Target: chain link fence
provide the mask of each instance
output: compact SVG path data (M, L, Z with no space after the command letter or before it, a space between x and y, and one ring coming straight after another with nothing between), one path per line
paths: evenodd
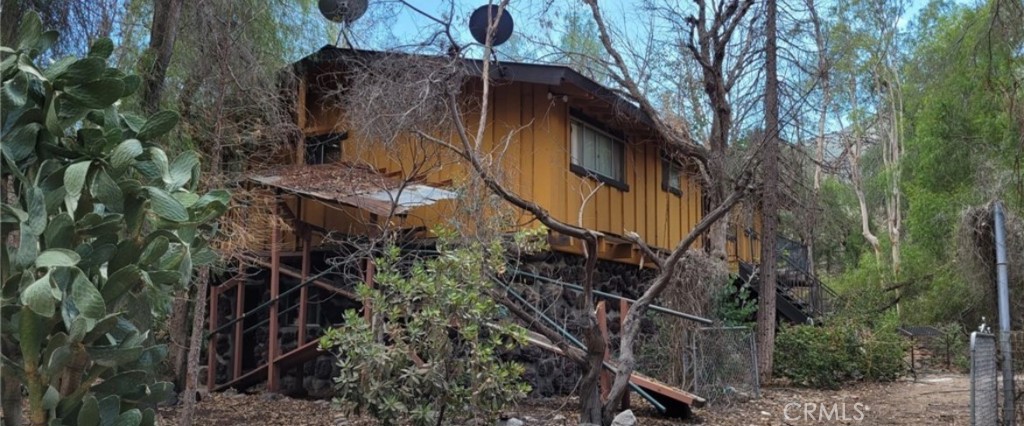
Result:
M760 397L756 356L755 335L750 327L710 327L696 329L693 333L693 340L691 351L693 370L693 388L695 393L704 397L712 404L730 404Z
M972 331L970 343L971 362L970 375L970 400L971 422L972 426L998 426L999 422L998 381L999 372L996 360L997 348L995 336L991 334L985 334Z
M636 345L637 361L637 370L666 384L686 390L706 399L709 404L727 405L760 397L756 360L755 336L752 329L747 327L693 327L691 323L664 315L649 315L643 328L648 333L642 333Z
M1015 418L1018 424L1024 423L1024 331L1019 330L1011 332L1011 340L1012 354L1014 369L1014 405L1016 414Z

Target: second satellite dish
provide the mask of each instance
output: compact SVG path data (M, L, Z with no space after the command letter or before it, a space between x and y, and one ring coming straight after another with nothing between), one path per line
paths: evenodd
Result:
M340 23L350 24L359 18L366 12L368 5L368 0L318 0L318 7L323 16L332 21Z
M513 33L514 23L511 15L508 10L503 10L500 17L498 16L498 6L494 5L486 5L478 8L471 14L469 22L469 28L472 35L475 40L482 44L486 43L487 32L489 23L493 20L497 20L497 27L492 40L492 45L497 46L507 42Z

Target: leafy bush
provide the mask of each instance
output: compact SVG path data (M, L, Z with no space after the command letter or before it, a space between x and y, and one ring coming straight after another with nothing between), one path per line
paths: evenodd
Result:
M337 353L340 373L336 380L337 400L346 411L364 410L385 424L410 423L419 425L449 423L461 424L458 420L494 417L498 411L525 395L530 389L521 380L523 369L519 364L500 361L498 355L525 341L525 329L503 320L504 312L492 299L488 273L502 270L501 244L496 243L486 247L477 244L460 248L442 247L437 257L403 261L399 248L391 247L377 261L378 268L373 288L362 284L357 292L373 307L374 319L368 322L354 311L346 312L344 325L328 331L321 340L321 347Z
M726 326L744 326L751 325L757 311L757 299L751 296L750 284L747 281L738 286L732 285L736 278L733 274L729 279L728 283L720 288L714 296L714 317L723 321Z
M895 327L883 326L874 329L849 321L838 321L822 326L799 325L783 327L776 336L774 371L776 375L787 378L801 385L824 388L836 388L844 382L861 379L872 380L896 380L906 369L904 362L905 341L895 332Z
M4 190L0 224L5 243L0 259L2 282L2 367L4 412L18 425L22 385L27 389L29 422L35 425L153 425L156 413L146 406L168 399L172 384L156 381L152 372L167 352L163 345L155 345L142 321L152 311L147 302L155 294L165 297L190 283L193 266L217 259L206 243L210 222L226 209L228 195L221 190L202 196L192 192L199 164L196 154L187 151L172 161L153 141L175 127L179 115L167 110L146 118L119 112L116 103L136 90L140 79L105 66L114 44L106 38L95 41L86 58L66 57L41 70L33 62L56 41L57 33L43 30L39 17L31 13L23 19L18 48L1 47Z

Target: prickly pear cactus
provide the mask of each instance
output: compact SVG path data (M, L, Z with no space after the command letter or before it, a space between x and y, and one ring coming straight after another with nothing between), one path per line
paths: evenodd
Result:
M152 311L150 301L166 301L174 290L188 285L194 267L217 259L205 242L214 230L212 223L226 208L229 196L222 190L201 195L194 192L200 164L196 153L184 152L172 160L154 141L173 129L179 119L175 112L163 111L146 118L118 111L119 101L138 89L140 78L106 66L114 44L106 38L96 41L85 58L60 58L44 69L35 64L58 36L54 31L44 31L37 15L25 16L17 47L0 47L2 153L3 193L0 227L5 244L0 256L2 364L5 416L18 417L5 404L20 397L22 385L28 391L30 425L152 425L156 419L152 406L170 397L172 385L154 380L153 370L167 352L163 346L154 344L145 326Z

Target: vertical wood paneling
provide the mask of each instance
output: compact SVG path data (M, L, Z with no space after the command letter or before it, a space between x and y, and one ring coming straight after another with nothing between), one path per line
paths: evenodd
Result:
M523 126L520 137L520 160L521 158L520 170L521 194L528 199L532 199L534 194L534 157L535 153L534 144L534 106L533 99L535 86L520 84L521 92L521 108L519 120L520 125Z
M652 166L650 160L652 148L649 144L644 144L644 151L645 179L645 197L641 204L645 210L647 234L644 236L647 242L656 246L660 246L657 236L657 216L656 193L657 189L656 184L656 168Z
M637 146L630 144L626 150L626 175L631 185L630 191L623 194L622 199L623 216L621 225L623 231L632 232L640 232L636 219L636 207L637 193L642 190L641 182L638 178L637 170L644 167L636 161L636 152Z
M560 100L548 100L546 86L515 83L493 87L488 122L480 148L501 160L503 181L522 196L538 203L562 221L575 224L583 200L599 182L576 175L569 170L569 122L568 105ZM622 191L604 184L591 198L583 212L583 225L603 232L620 235L628 231L636 232L652 246L669 249L690 231L703 216L699 177L686 175L682 182L683 196L678 197L661 189L662 168L658 147L649 143L627 144L624 175L630 191ZM450 154L429 144L410 139L389 148L362 140L355 133L342 150L344 160L385 169L389 172L401 170L406 172L426 156L435 156L428 163L427 181L438 182L450 179L457 182L466 180L468 169ZM359 214L331 208L326 210L321 203L303 204L303 218L311 223L328 228L342 228L346 231L358 231ZM318 128L338 122L337 111L324 111L310 105L306 129ZM430 212L413 212L406 224L431 225L433 221L444 221L453 207L449 205ZM479 122L479 113L466 113L467 129L474 136ZM513 134L506 150L502 153L502 137ZM468 86L467 93L479 93L479 84ZM757 250L757 244L748 240L742 243ZM737 234L740 239L746 238L741 228ZM698 239L694 247L702 245Z

